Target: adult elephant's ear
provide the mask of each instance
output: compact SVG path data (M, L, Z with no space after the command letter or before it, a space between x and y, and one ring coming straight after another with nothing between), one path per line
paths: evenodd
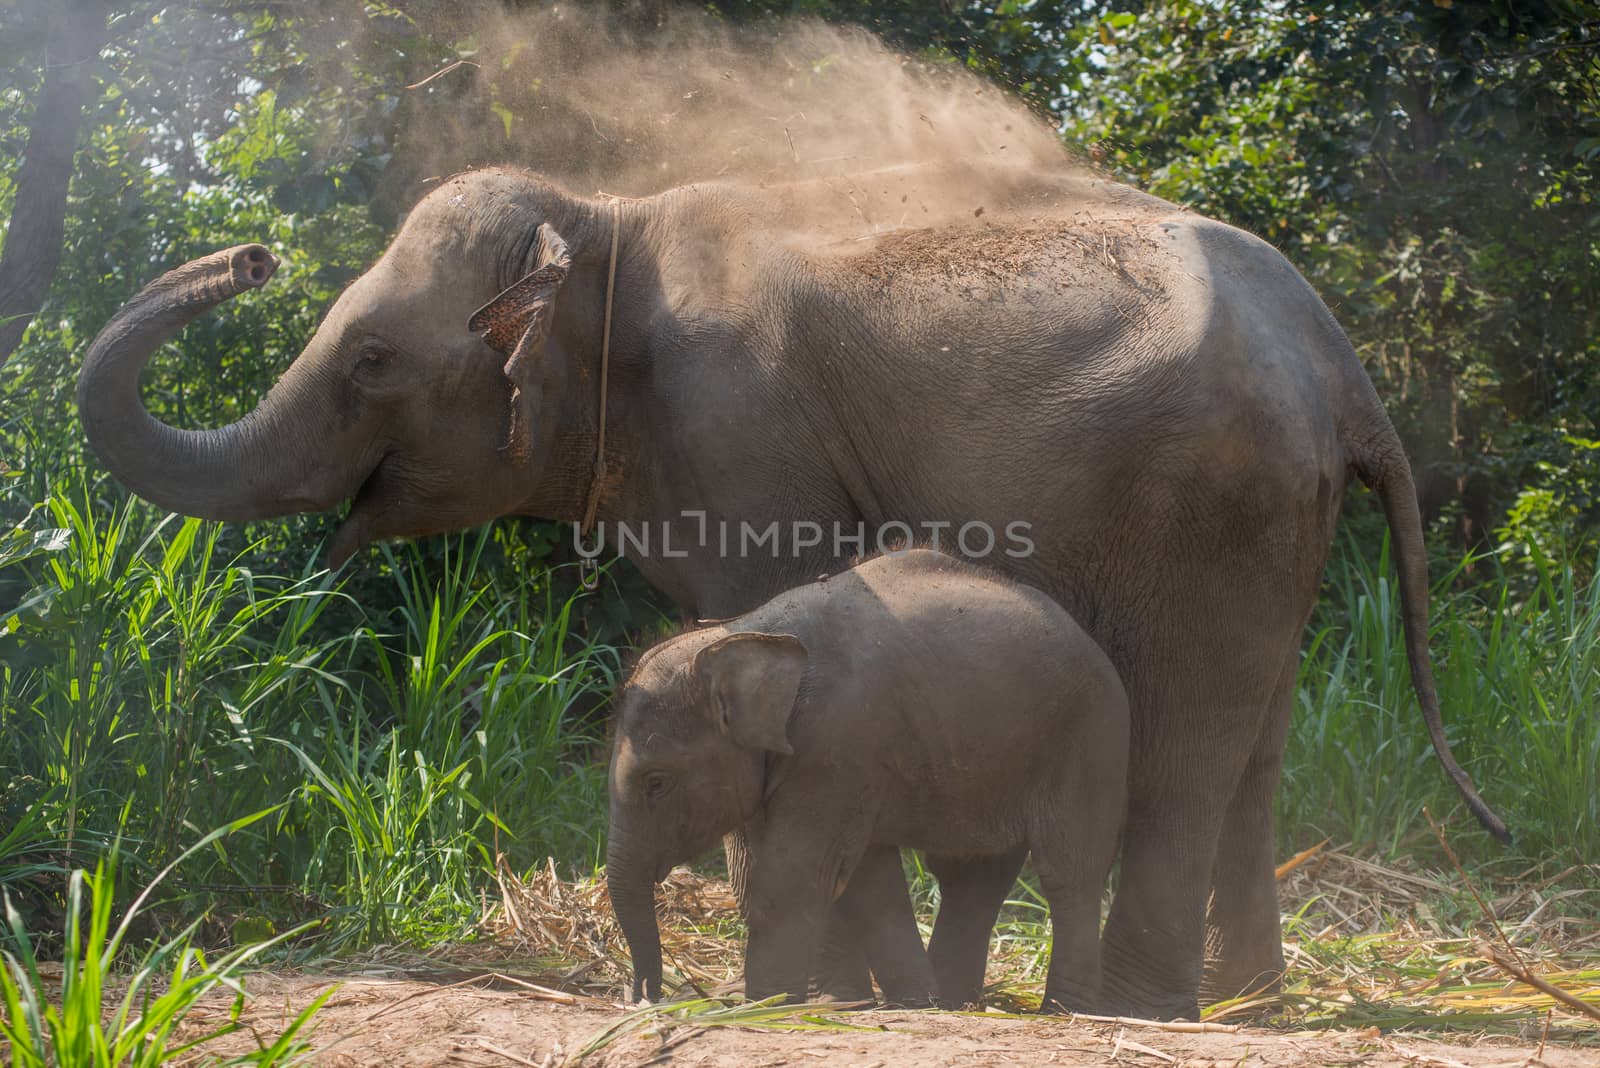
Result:
M507 441L502 448L513 460L526 460L529 455L529 427L540 411L550 370L535 354L550 332L555 299L569 271L571 260L566 243L548 223L541 224L537 232L538 253L534 269L473 313L468 323L469 329L482 335L486 343L499 352L510 355L502 369L512 388Z
M708 697L715 726L739 744L785 754L794 753L786 734L808 658L806 646L794 636L740 631L723 637L695 653L690 671L698 679Z

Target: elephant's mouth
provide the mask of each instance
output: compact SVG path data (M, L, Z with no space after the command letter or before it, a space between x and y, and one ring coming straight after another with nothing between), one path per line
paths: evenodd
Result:
M382 495L379 489L391 457L386 453L372 469L355 493L349 512L336 529L328 549L329 568L337 569L357 551L378 537L377 520L386 508L380 503Z

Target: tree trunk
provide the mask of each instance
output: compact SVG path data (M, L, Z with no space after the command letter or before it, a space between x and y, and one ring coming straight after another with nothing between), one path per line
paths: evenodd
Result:
M23 161L17 175L15 200L0 262L0 366L11 356L48 292L61 256L67 195L83 110L97 89L89 67L106 39L107 19L105 7L91 0L66 0L49 6L49 19L42 86L32 117Z

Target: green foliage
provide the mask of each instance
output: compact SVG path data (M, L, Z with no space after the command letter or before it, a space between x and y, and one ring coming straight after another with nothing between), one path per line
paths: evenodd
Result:
M26 1068L67 1065L85 1068L151 1068L203 1049L208 1042L237 1030L245 993L237 978L243 966L278 939L241 947L212 958L192 943L198 920L128 963L130 927L171 867L156 875L113 928L118 842L89 871L75 868L69 876L58 988L45 979L31 934L7 896L5 902L7 930L0 937L0 1034L14 1067ZM267 1066L288 1063L305 1050L297 1036L335 990L330 989L304 1008L272 1043L262 1042L256 1053L227 1063ZM237 992L230 1022L196 1037L178 1035L187 1015L202 998L221 987ZM189 856L267 814L257 813L208 834L184 853Z
M1600 849L1600 628L1600 582L1594 581L1592 558L1584 569L1546 558L1534 546L1530 560L1535 580L1529 589L1492 567L1496 580L1452 590L1455 574L1444 576L1434 590L1432 644L1446 729L1458 757L1514 832L1516 858L1553 863L1580 863ZM1402 634L1398 593L1385 557L1376 563L1349 544L1330 569L1331 605L1313 629L1301 672L1279 806L1280 838L1288 851L1326 837L1376 846L1392 854L1407 850L1434 851L1420 812L1425 805L1441 816L1464 809L1433 757L1411 687ZM1454 827L1477 829L1465 816Z
M1567 437L1598 438L1600 353L1590 321L1600 260L1600 206L1594 168L1600 123L1600 70L1592 63L1600 32L1600 8L1588 2L1520 5L1391 0L1361 6L1306 0L1272 6L1175 1L1140 5L1101 20L1096 63L1068 97L1067 130L1135 184L1253 231L1282 249L1332 305L1397 419L1429 514L1456 513L1458 545L1482 543L1540 466L1568 456Z
M1600 441L1567 436L1561 440L1571 448L1564 457L1537 462L1538 479L1520 491L1498 534L1510 564L1537 568L1544 559L1593 560L1600 542Z
M20 894L18 906L43 915L54 910L55 884L32 877L120 832L139 844L134 859L149 867L178 856L195 830L267 804L285 805L275 818L187 860L180 874L201 902L217 898L213 885L278 888L273 908L282 920L328 909L327 938L429 941L467 930L497 851L526 866L551 855L587 866L599 858L603 777L590 761L595 740L579 702L608 690L617 659L609 646L576 639L570 626L576 601L544 584L512 589L482 567L489 531L450 540L438 571L417 546L389 559L391 580L405 587L392 621L353 602L340 582L321 569L282 579L245 567L259 545L229 559L219 525L157 517L141 503L96 510L83 497L55 496L46 503L51 526L7 541L32 548L41 540L56 551L11 560L0 573L18 596L0 631L0 804L24 819L0 843L0 876Z

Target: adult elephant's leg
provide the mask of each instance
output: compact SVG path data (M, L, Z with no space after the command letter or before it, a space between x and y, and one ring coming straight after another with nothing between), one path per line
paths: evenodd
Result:
M929 870L939 880L940 906L930 941L928 953L933 966L941 1006L949 1009L978 1004L981 1000L991 935L999 911L1014 885L1028 851L1023 846L1009 853L986 857L956 857L927 853L925 859Z
M1206 806L1173 790L1154 797L1148 793L1132 802L1116 890L1103 936L1103 1013L1159 1019L1197 1018L1204 940L1205 893L1220 823L1220 806Z
M1293 702L1300 653L1295 649L1288 654L1259 736L1223 819L1211 879L1200 1002L1222 1001L1245 994L1277 993L1284 970L1274 859L1273 810Z
M754 826L746 826L730 833L723 838L725 858L731 884L742 913L747 914L747 894L753 854L753 837L757 832Z
M1129 778L1129 807L1117 887L1103 937L1104 999L1109 1013L1163 1018L1196 1017L1204 951L1206 902L1223 819L1256 743L1282 665L1283 655L1263 655L1264 644L1282 650L1282 627L1276 634L1255 626L1268 612L1239 611L1234 627L1220 626L1214 612L1209 619L1193 618L1180 634L1139 646L1121 673L1129 687L1133 718Z

